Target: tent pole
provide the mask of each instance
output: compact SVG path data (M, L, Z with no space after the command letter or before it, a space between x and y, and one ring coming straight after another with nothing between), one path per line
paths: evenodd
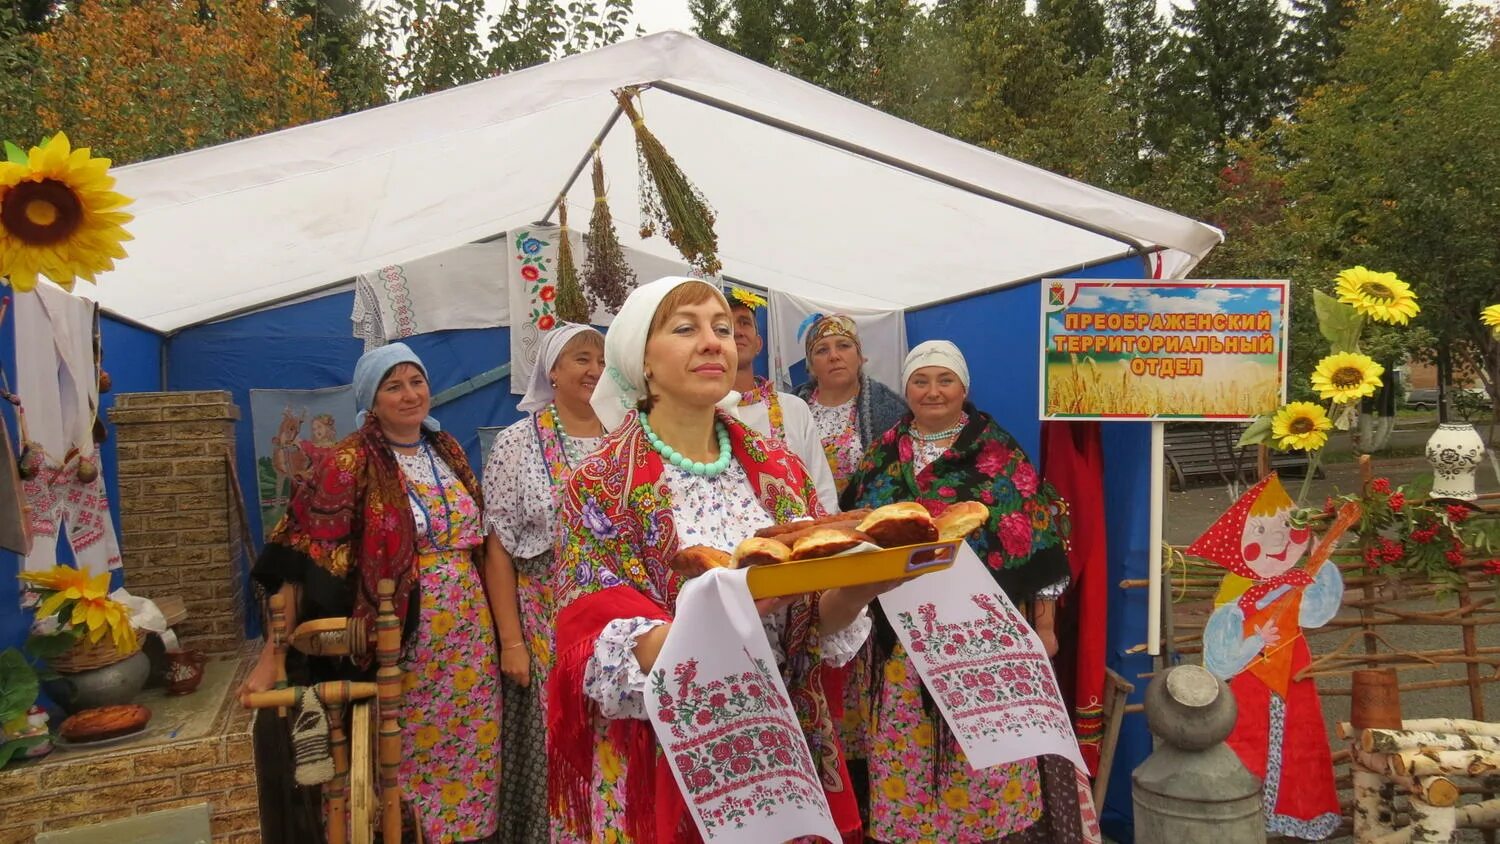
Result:
M557 210L563 199L571 189L591 159L624 111L621 106L617 104L590 146L573 170L560 191L539 221L543 225L550 224L551 217Z
M1151 424L1151 462L1148 543L1148 629L1147 634L1148 654L1154 658L1161 654L1162 604L1163 595L1162 570L1162 530L1163 526L1165 473L1164 468L1164 422L1153 420Z
M1141 254L1152 248L1131 237L1042 207L873 150L824 133L809 129L744 107L728 101L706 95L669 82L658 80L651 82L651 88L668 92L825 145L985 198L1128 245Z

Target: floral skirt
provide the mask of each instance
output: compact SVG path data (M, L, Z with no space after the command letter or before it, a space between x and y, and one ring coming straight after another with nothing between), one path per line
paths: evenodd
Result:
M551 584L553 554L549 551L535 557L514 559L522 632L530 656L531 682L527 688L506 679L502 680L504 703L501 725L501 754L504 776L501 792L501 817L499 841L509 844L557 844L576 840L566 832L562 823L549 818L545 737L545 682L552 666L553 636L556 609Z
M500 677L493 621L468 550L423 554L418 557L420 592L419 623L402 659L404 697L403 756L399 771L403 794L429 842L475 841L495 834L498 825L501 770L498 745L501 713Z
M945 844L972 844L1000 839L1030 827L1042 816L1042 794L1035 759L973 771L958 744L950 736L939 760L936 724L924 709L921 693L921 680L903 648L898 644L884 666L884 682L878 697L869 750L870 800L870 838L891 844L941 841Z

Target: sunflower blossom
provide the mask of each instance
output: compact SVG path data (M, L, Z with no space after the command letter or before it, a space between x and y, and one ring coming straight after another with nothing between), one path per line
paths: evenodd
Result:
M0 162L0 276L19 292L33 290L42 274L69 291L79 277L93 284L97 273L113 269L115 259L127 256L120 242L132 238L122 227L134 217L120 210L132 200L112 190L116 180L108 174L109 159L91 157L89 148L72 149L66 134L61 132L29 151L26 163Z
M21 572L19 579L51 593L44 598L37 610L37 618L46 618L58 612L70 602L103 598L107 594L110 575L107 571L91 577L85 572L69 566L57 565L50 570L38 572Z
M1482 323L1492 328L1496 337L1500 337L1500 302L1483 308L1480 315L1480 319Z
M1282 450L1294 449L1308 451L1318 450L1326 444L1332 423L1327 414L1320 405L1310 402L1291 402L1277 411L1272 421L1272 434L1278 448Z
M1311 376L1311 384L1321 397L1341 404L1372 395L1382 384L1381 377L1385 368L1366 355L1355 353L1336 353L1326 357L1319 362Z
M1395 273L1371 271L1361 265L1340 272L1336 278L1336 291L1339 301L1349 304L1360 314L1381 322L1404 325L1421 311L1415 296L1408 284L1397 277Z
M69 622L72 626L85 628L89 643L98 643L106 633L110 634L116 649L122 652L135 649L136 636L127 611L123 604L107 597L78 600L73 606Z

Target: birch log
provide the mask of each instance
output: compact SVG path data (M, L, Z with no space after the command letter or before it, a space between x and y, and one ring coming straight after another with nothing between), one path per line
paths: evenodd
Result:
M1420 719L1404 720L1401 727L1405 730L1434 732L1438 733L1465 733L1471 735L1500 736L1500 723L1496 723L1459 719L1442 719Z
M1456 829L1457 813L1454 806L1432 806L1415 797L1410 802L1409 810L1413 818L1411 844L1451 844Z
M1360 747L1367 752L1386 753L1420 749L1500 751L1500 736L1470 735L1459 733L1441 733L1417 730L1365 729L1360 736Z
M1393 831L1394 811L1391 801L1394 790L1381 774L1366 770L1356 764L1352 773L1354 795L1353 816L1353 826L1354 838L1357 844L1366 844Z
M1398 776L1414 776L1450 775L1477 776L1500 770L1500 753L1479 751L1431 750L1402 750L1387 756L1390 772Z
M1456 785L1447 777L1439 775L1415 778L1414 801L1418 800L1430 806L1439 808L1456 806L1459 798L1459 791Z

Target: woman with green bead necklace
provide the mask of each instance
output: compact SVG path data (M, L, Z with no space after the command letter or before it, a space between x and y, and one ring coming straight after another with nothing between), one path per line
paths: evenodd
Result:
M731 390L737 362L729 305L716 287L697 279L667 278L634 290L611 326L605 347L606 370L591 402L611 435L573 471L561 503L558 578L557 658L547 686L551 805L571 838L644 843L690 840L697 834L672 780L658 775L659 750L643 701L647 677L669 633L682 579L669 565L680 549L702 544L729 552L763 526L823 512L805 466L778 441L764 439L732 415L740 396ZM865 606L882 587L861 587L757 604L840 828L858 829L859 820L822 689L822 669L850 659L869 633Z
M542 844L563 839L560 830L549 829L547 805L547 768L544 738L544 681L552 665L552 632L555 619L553 539L557 528L557 503L573 467L601 444L604 430L589 401L604 367L604 335L589 326L563 322L543 335L527 392L517 407L528 415L498 434L491 448L484 473L485 518L489 592L499 639L504 700L500 739L502 780L500 842L507 844Z

